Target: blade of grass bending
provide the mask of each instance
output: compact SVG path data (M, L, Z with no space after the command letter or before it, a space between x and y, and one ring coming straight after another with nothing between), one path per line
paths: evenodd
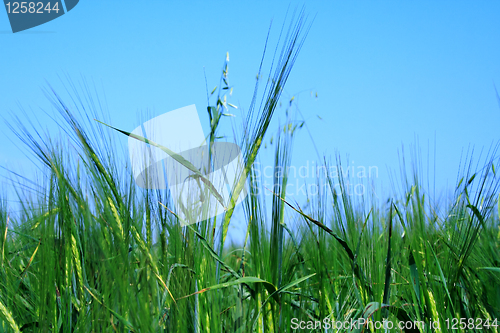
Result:
M208 250L210 255L217 261L236 278L241 278L241 275L240 275L236 272L222 260L208 243L206 239L195 229L190 225L186 223L186 227L188 228L195 233L200 240L203 246ZM178 221L184 221L176 214L162 203L160 202L158 203L162 206L177 218L180 220Z
M226 211L227 209L223 197L220 195L213 185L198 169L182 156L167 148L152 141L132 133L121 130L114 127L106 124L96 119L94 120L98 122L119 132L126 135L150 145L160 149L166 153L182 165L191 171L196 174L197 177L206 184L209 190L224 208Z
M382 309L386 309L396 316L400 322L411 322L410 318L406 312L400 308L386 304L381 304L378 302L371 302L367 304L362 313L362 317L365 321L365 325L362 327L352 328L348 331L354 333L359 333L367 331L365 328L367 327L368 319L376 312ZM418 333L420 332L418 328L413 328L409 329L407 328L403 330L406 333Z
M355 265L355 257L347 242L340 237L332 230L320 222L316 220L304 213L301 209L297 209L294 207L284 199L276 195L277 194L266 188L266 189L272 193L285 203L291 208L302 216L316 225L321 228L335 238L341 245L347 254L351 261L353 267L354 273L360 281L362 281L367 288L371 296L373 296L372 288L367 281L367 279L359 265Z
M278 196L277 194L266 188L266 189L272 193L276 196L291 208L302 216L316 225L328 233L336 239L342 246L351 260L354 261L354 255L352 251L345 240L344 240L340 237L332 230L320 222L314 219L303 212L300 208L300 207L297 209L289 203L284 199Z
M16 231L12 229L7 231L10 232L27 238L32 240L33 241L38 242L40 239L33 237L27 234ZM16 249L14 252L18 252Z
M182 268L186 269L196 275L196 272L193 270L188 266L183 264L175 263L170 268L167 277L166 284L166 288L161 297L160 305L161 304L162 304L161 308L164 309L168 309L167 298L167 292L169 293L173 300L173 297L169 290L171 276L174 269L175 268ZM164 320L164 314L170 310L164 310L159 313L159 322L163 322L161 321ZM174 302L176 302L175 299Z
M270 295L274 295L273 298L279 303L279 295L275 293L277 289L273 284L269 282L256 277L243 277L229 282L228 282L211 286L203 289L191 294L178 298L177 301L181 299L189 297L194 295L203 293L210 290L218 289L241 284L254 283L262 283Z
M308 279L317 274L313 273L304 277L302 277L294 281L293 281L286 285L278 289L271 294L264 302L260 308L258 313L256 315L254 322L252 326L252 332L261 312L264 308L267 303L271 298L275 299L275 294L279 294L284 291Z

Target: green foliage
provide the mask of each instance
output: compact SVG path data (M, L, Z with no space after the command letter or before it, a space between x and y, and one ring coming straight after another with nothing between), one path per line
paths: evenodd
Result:
M292 65L303 40L298 37L303 24L302 18L291 28L276 69L265 91L261 110L257 110L255 97L247 117L243 143L247 173L241 184L248 184L248 194L243 203L247 232L242 246L224 244L233 212L226 212L221 221L214 218L181 228L166 191L137 189L131 175L116 156L110 137L116 133L92 121L79 119L74 115L78 108L69 107L56 96L54 102L63 118L61 125L70 136L71 147L34 135L21 124L17 133L44 165L43 177L33 188L17 190L22 210L11 217L5 203L0 204L0 332L291 332L293 321L348 321L360 319L398 323L408 321L439 322L441 328L406 329L405 332L452 332L446 321L455 318L481 318L492 323L500 316L500 225L496 208L499 182L492 162L475 173L469 165L463 173L450 207L434 207L419 184L418 173L404 180L405 191L382 206L375 203L367 210L349 193L341 174L336 192L332 174L316 181L330 183L331 193L309 196L308 207L303 209L286 198L287 172L275 173L271 214L267 216L265 195L254 163ZM231 106L224 92L229 91L227 57L217 95L216 105L208 107L211 125L210 143L215 142L221 118ZM275 170L285 170L290 164L295 127L289 119L276 138ZM366 325L342 331L362 332L377 331ZM482 330L467 328L461 332L498 331L493 326ZM91 109L97 119L102 115ZM437 210L447 212L438 217Z

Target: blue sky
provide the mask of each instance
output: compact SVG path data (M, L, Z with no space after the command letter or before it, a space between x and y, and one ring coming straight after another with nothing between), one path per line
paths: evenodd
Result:
M493 85L500 89L500 1L399 1L308 1L304 8L314 22L287 84L283 99L286 103L293 95L321 156L334 158L337 153L350 165L378 167L377 192L384 199L390 186L389 171L399 173L398 151L404 146L406 151L418 140L425 170L429 146L431 169L436 165L435 184L437 192L455 183L462 152L471 146L478 152L497 142L500 122L500 109ZM204 1L175 2L163 1L81 1L72 11L55 20L23 32L12 34L6 12L0 9L0 62L2 66L0 78L0 115L10 119L9 114L18 114L21 109L29 110L46 130L56 134L58 129L41 110L52 111L43 91L49 84L64 97L68 77L77 85L84 79L96 85L99 95L105 100L112 126L131 131L140 124L140 114L146 112L156 115L195 103L205 131L208 127L204 70L210 90L217 85L226 52L230 53L229 82L235 89L230 101L244 112L248 109L267 32L272 21L270 45L274 46L287 10L303 6L301 2L238 2ZM2 141L0 149L0 165L30 174L29 160L16 146L17 140L4 123L0 122ZM303 128L295 137L292 164L299 167L318 158L307 130ZM269 131L275 132L285 118L284 109L279 109ZM118 140L126 146L126 136ZM231 134L229 123L224 129Z

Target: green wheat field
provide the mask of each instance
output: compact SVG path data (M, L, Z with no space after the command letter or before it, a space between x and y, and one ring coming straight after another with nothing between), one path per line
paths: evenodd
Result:
M282 30L281 41L275 52L269 44L267 53L274 54L271 74L259 73L255 95L244 119L238 144L242 149L246 174L232 194L236 202L245 184L249 190L240 206L246 232L240 245L231 241L231 226L235 219L234 209L199 223L182 227L167 190L143 190L136 185L125 154L119 154L114 142L127 136L109 127L114 122L103 113L98 101L85 93L74 98L75 106L66 103L54 93L52 99L64 137L50 137L39 133L40 129L19 118L10 124L18 140L29 147L41 169L36 182L29 183L23 176L13 178L17 195L0 200L0 332L389 332L496 332L500 315L500 268L499 177L497 173L496 146L491 149L484 165L474 165L470 155L462 165L454 193L447 203L434 204L423 186L417 160L412 161L414 172L401 172L401 191L383 202L346 193L344 178L326 174L318 177L317 182L331 184L327 193L307 197L307 204L298 203L285 196L288 174L274 178L275 192L267 196L258 176L257 161L265 144L265 135L278 130L270 126L275 111L280 110L280 97L309 27L303 16ZM219 140L220 125L233 105L228 102L230 90L226 60L219 85L209 95L210 132L207 141L213 143ZM283 170L291 163L294 135L303 126L289 117L269 147L274 150L274 166ZM13 214L6 202L20 201L18 210ZM330 167L327 157L317 163ZM340 159L336 157L334 167L342 167Z

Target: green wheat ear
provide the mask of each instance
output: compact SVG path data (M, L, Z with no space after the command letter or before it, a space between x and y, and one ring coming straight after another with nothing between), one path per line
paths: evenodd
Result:
M222 234L220 248L223 248L232 216L234 211L234 205L238 200L253 166L274 113L292 68L308 33L310 26L305 26L306 22L306 18L302 10L296 22L292 22L289 27L285 38L282 44L282 50L276 62L274 57L272 63L278 64L270 70L270 79L265 86L261 103L262 108L257 111L257 99L262 67L266 53L267 39L258 73L257 80L253 97L247 116L247 123L251 125L245 132L242 147L244 147L245 164L243 174L240 178L231 197L231 206L225 215L222 227ZM279 42L276 48L275 55L279 47Z

